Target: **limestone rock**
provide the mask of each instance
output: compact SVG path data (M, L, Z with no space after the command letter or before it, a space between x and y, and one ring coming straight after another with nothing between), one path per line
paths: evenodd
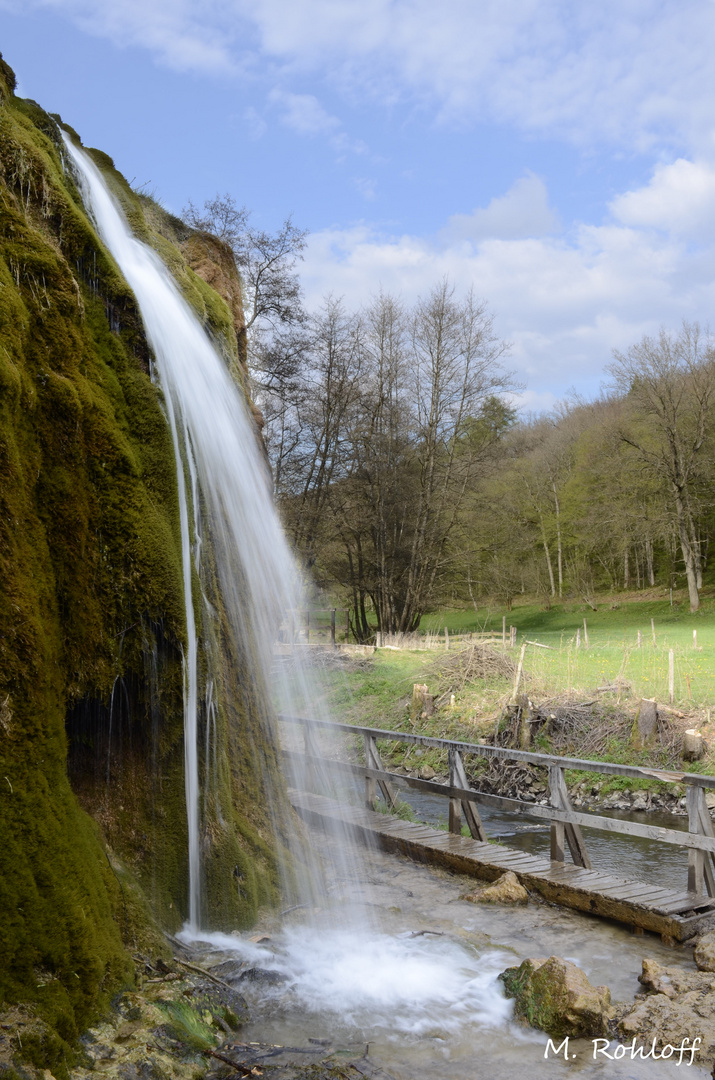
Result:
M508 871L502 875L491 884L464 895L462 899L475 903L528 904L528 892L520 883L515 873Z
M643 959L643 972L639 980L650 994L621 1010L618 1026L619 1035L625 1040L636 1038L647 1045L655 1041L657 1050L668 1044L679 1045L685 1040L702 1039L697 1057L701 1061L711 1059L715 1054L715 975L702 971L684 971L678 968L667 968L650 959Z
M705 972L715 972L715 929L701 936L696 945L694 952L694 960L699 970Z
M571 962L553 956L547 959L527 959L518 967L510 968L500 974L507 996L515 998L515 1016L532 1026L545 1031L551 1035L579 1037L597 1036L606 1033L610 1010L610 992L606 986L593 987L583 971Z

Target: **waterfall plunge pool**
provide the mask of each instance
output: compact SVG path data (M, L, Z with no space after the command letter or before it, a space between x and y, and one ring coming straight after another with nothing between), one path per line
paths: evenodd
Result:
M202 966L212 967L247 998L253 1019L239 1033L242 1041L309 1047L309 1040L329 1040L337 1064L346 1050L359 1057L369 1043L369 1063L397 1080L508 1080L525 1075L540 1080L567 1073L588 1080L611 1077L633 1080L671 1076L675 1061L593 1059L592 1040L570 1041L571 1060L546 1056L548 1035L513 1022L511 1004L503 995L498 973L528 957L557 955L579 964L593 985L607 984L614 1000L631 1001L638 990L642 959L647 956L670 966L692 967L690 950L668 948L652 935L635 936L619 925L534 902L523 908L474 905L458 898L474 887L474 880L414 863L406 858L371 850L362 853L362 876L331 877L326 907L266 917L250 935L184 933L182 937ZM695 1061L687 1075L707 1075L709 1071ZM323 849L334 841L316 832L316 844ZM274 972L264 980L259 973ZM365 910L373 914L366 924Z

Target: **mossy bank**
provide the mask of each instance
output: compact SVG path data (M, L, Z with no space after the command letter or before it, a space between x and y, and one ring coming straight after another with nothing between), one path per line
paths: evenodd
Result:
M149 905L161 925L174 930L187 915L186 819L184 802L182 649L185 627L175 465L160 392L149 376L150 355L135 300L88 218L64 160L58 118L14 95L15 77L3 60L0 65L0 877L0 999L7 1010L20 1004L44 1022L29 1056L39 1065L55 1068L80 1030L134 974L129 954L149 934ZM218 692L217 738L223 739L212 795L203 808L202 837L207 920L219 927L246 926L276 894L276 868L256 758L269 773L276 763L240 669L242 646L225 635L216 595L216 626L204 632L229 659ZM137 233L159 250L237 377L244 384L240 282L229 253L214 239L195 233L131 189L103 153L92 151Z

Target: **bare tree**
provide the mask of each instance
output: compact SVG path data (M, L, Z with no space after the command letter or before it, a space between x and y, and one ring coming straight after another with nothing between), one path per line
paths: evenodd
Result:
M305 250L307 231L296 227L288 216L275 234L256 228L250 224L250 214L245 207L239 207L231 195L217 195L198 209L191 201L182 213L189 226L219 237L231 250L242 279L245 322L244 337L238 349L245 349L256 394L265 413L272 415L263 399L264 395L277 393L288 400L295 387L295 376L304 344L302 330L308 318L304 309L297 266Z
M679 335L674 336L662 329L657 338L645 337L625 353L617 353L609 369L619 390L625 395L628 419L619 432L621 440L631 448L645 465L667 485L686 574L691 611L697 610L700 604L699 591L702 584L702 556L698 523L698 517L704 501L711 502L710 485L703 486L704 449L709 438L715 397L715 349L707 336L703 339L697 324L684 323Z

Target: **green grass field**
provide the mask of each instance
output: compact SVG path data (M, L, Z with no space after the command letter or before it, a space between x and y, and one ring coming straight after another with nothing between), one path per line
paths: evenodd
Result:
M421 629L434 632L447 626L451 634L482 632L502 633L502 616L517 629L517 649L527 638L550 648L528 647L525 657L525 671L531 683L542 693L592 695L601 686L619 683L622 697L654 697L667 704L669 651L674 651L674 702L680 709L706 710L715 705L715 600L706 598L700 611L692 615L679 597L671 607L668 599L637 600L629 598L599 603L595 612L582 602L555 605L548 611L534 604L513 607L511 611L495 609L438 611L423 618ZM589 646L584 645L584 618L587 623ZM697 631L697 649L694 645L693 631ZM577 630L580 634L580 644L577 648ZM655 628L654 643L651 619Z

